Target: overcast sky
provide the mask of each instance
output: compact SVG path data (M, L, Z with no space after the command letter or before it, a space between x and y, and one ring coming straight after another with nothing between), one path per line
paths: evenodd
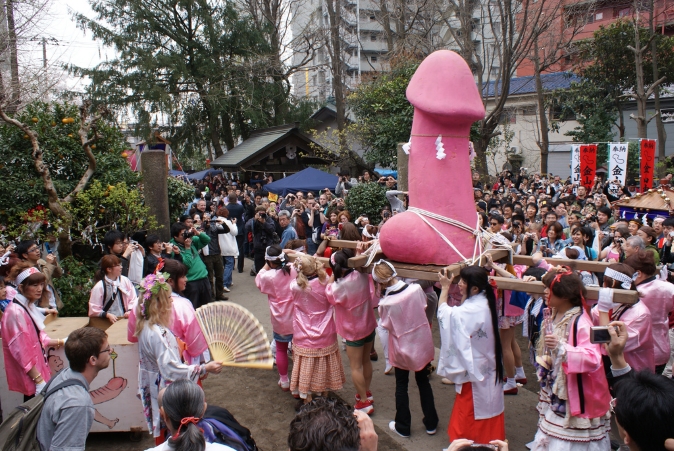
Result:
M71 64L83 67L92 67L114 54L110 48L103 47L99 42L93 40L90 33L86 33L82 30L77 28L72 11L78 12L94 18L94 14L87 0L53 0L38 29L33 33L38 39L28 44L31 51L31 59L42 62L42 47L39 41L42 36L48 38L47 51L48 64ZM69 79L67 83L68 88L81 89L81 80Z

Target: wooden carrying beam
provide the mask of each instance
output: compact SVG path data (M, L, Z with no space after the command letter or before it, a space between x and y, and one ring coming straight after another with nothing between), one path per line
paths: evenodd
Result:
M546 262L555 266L562 266L560 265L568 266L573 269L581 271L598 272L603 273L605 270L611 263L607 262L576 260L552 258L545 258ZM533 264L533 257L521 255L513 255L513 264L532 266Z
M499 289L511 290L538 294L542 294L545 289L543 282L525 282L519 279L506 278L502 277L491 277L496 282ZM631 290L614 289L614 302L624 304L633 304L637 302L638 298L638 292ZM594 300L598 299L599 291L600 287L586 287L587 291L587 299Z

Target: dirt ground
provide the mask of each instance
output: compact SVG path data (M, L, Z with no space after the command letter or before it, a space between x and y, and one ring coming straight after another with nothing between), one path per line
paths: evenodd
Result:
M231 411L241 424L249 428L261 449L265 451L287 451L287 437L289 424L294 415L295 400L287 393L282 392L277 386L278 374L272 371L226 368L221 375L210 377L203 382L208 403L225 407ZM383 375L384 362L382 357L373 363L374 371L372 389L375 396L375 412L372 417L379 439L379 450L427 450L440 451L448 446L447 427L455 395L454 387L441 384L439 376L432 374L431 381L440 422L436 436L426 436L421 419L421 412L416 385L412 381L409 388L413 424L411 438L402 438L390 432L387 425L395 415L395 377ZM538 416L536 409L537 387L532 367L529 363L525 340L521 336L520 327L518 337L529 382L526 386L521 387L518 395L505 397L506 432L512 451L526 451L525 444L531 441L535 433ZM271 328L266 297L261 295L254 285L254 279L248 274L251 262L247 260L244 273L234 273L234 285L229 296L230 300L241 304L253 312L263 325L271 338ZM128 433L92 433L87 442L87 449L100 451L117 450L145 450L154 446L154 440L146 433L135 437ZM347 382L344 388L334 394L351 403L355 392L351 383L347 356L343 353ZM434 337L436 348L440 347L440 337L435 323ZM375 345L381 357L382 351L378 337ZM128 408L140 408L140 400L137 405Z

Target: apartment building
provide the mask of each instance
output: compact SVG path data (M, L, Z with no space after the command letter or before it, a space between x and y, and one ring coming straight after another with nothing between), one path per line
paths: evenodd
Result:
M389 69L387 54L389 50L380 21L381 12L374 2L367 0L335 0L340 18L339 31L341 39L342 60L344 64L345 83L352 89L356 87L364 74L375 72L385 71ZM332 80L329 51L324 44L318 48L315 58L293 76L293 93L299 97L306 97L322 103L332 96ZM308 0L302 9L298 8L292 22L293 36L310 35L316 39L325 41L329 36L330 28L328 15L324 0ZM307 55L297 52L293 56L293 61L296 65Z

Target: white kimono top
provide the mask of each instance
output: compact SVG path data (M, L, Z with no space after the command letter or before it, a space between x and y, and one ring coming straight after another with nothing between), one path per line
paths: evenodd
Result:
M461 393L463 383L471 382L472 386L475 420L492 418L504 412L504 398L502 382L496 380L496 362L492 321L487 299L483 292L465 300L461 306L450 307L445 302L440 306L437 314L441 338L441 347L437 373L454 381L456 392Z
M155 324L151 326L145 324L138 338L139 352L138 394L143 405L145 418L148 425L148 430L157 438L160 434L160 417L157 399L159 391L174 381L180 379L189 379L197 383L202 369L201 365L187 365L181 362L180 353L176 339L172 332L168 329Z

